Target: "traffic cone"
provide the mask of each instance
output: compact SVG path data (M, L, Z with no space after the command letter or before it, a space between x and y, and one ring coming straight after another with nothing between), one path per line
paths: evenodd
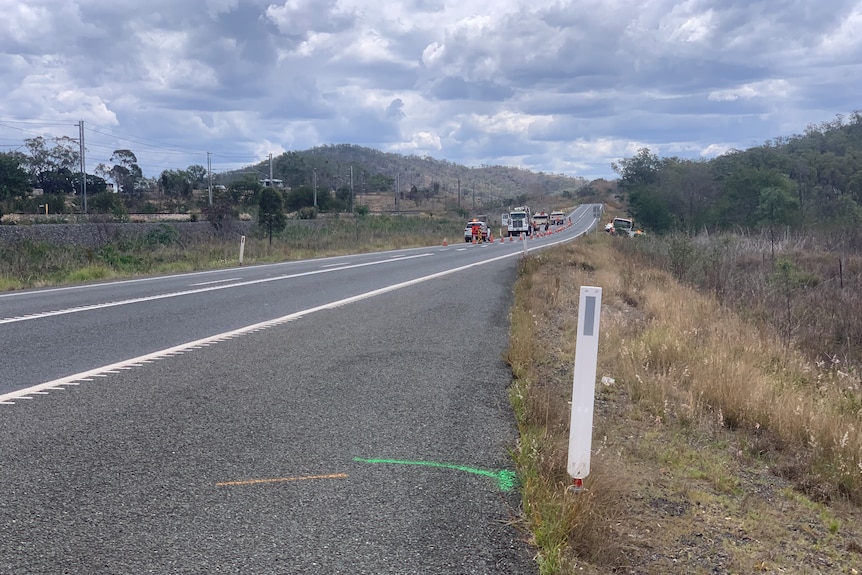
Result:
M444 246L448 246L448 242L447 238L444 237L444 239L442 245Z

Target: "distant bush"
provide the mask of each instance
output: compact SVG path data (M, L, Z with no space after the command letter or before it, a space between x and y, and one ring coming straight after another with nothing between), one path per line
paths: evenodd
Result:
M298 215L299 219L305 220L316 219L318 214L318 209L314 207L303 207L298 211Z
M169 246L179 242L179 232L175 227L168 224L162 223L157 228L152 230L147 233L144 239L144 243L149 247L162 246Z

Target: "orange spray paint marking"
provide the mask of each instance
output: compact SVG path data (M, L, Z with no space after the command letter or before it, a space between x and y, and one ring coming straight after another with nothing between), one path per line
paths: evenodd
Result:
M263 479L237 480L239 481L218 482L214 485L218 486L236 486L269 483L323 479L335 479L346 478L349 476L343 472L338 474L321 475L311 476L287 477Z

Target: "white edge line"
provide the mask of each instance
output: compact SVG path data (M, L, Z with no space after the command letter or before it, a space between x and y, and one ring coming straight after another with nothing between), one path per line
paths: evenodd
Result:
M207 345L295 320L319 311L333 309L421 283L446 276L472 268L492 263L509 258L519 256L523 253L519 250L488 259L381 288L269 320L182 344L68 376L0 395L0 404L6 404L17 399L33 399L29 395L58 386L76 383L92 377L107 377L107 373L116 373L137 363L152 361L171 355L181 354L197 346ZM531 251L570 241L575 238L567 238L548 244L527 249Z
M280 266L294 266L298 264L336 260L348 260L366 256L374 256L396 252L400 253L425 249L425 247L418 247L395 250L387 250L365 254L356 254L332 256L307 260L301 260L242 266L233 266L225 268L155 276L141 277L85 284L37 289L17 290L0 293L0 298L25 296L35 293L42 293L78 290L109 286L122 284L148 282L167 279L172 279L221 273L234 273L241 270L254 270Z
M426 254L410 255L356 264L348 264L338 268L322 269L316 269L300 273L244 281L229 284L221 283L173 292L103 303L86 305L77 307L31 314L25 316L0 318L0 324L7 324L39 319L49 317L89 311L145 302L191 295L207 292L240 287L320 274L336 271L366 267L429 256L432 254Z

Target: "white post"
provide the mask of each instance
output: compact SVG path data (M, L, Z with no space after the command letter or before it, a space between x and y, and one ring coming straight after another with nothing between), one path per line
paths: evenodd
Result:
M245 242L246 237L244 235L242 236L241 237L240 245L239 260L239 265L242 265L243 261Z
M567 471L574 481L571 489L579 493L583 488L583 479L589 474L592 436L592 431L599 334L599 324L601 309L601 288L596 287L582 286L580 292L577 336L574 371L568 459Z

